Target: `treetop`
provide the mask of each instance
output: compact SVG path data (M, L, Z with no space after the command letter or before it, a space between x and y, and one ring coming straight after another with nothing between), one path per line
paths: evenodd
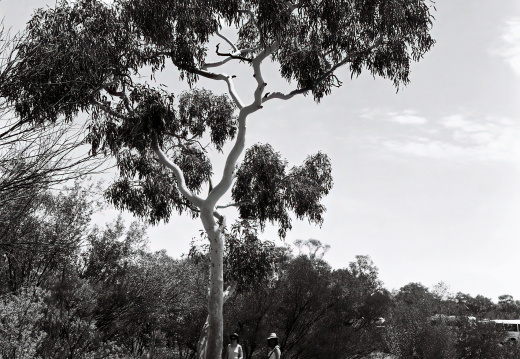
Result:
M287 165L269 145L259 145L248 150L244 162L233 176L245 141L246 116L262 108L267 101L311 93L317 102L341 83L336 73L345 67L353 78L363 71L389 79L397 87L409 81L410 63L418 60L435 44L430 35L433 4L427 0L301 0L297 1L275 0L208 0L117 0L109 5L99 0L61 1L54 7L36 11L16 49L16 55L0 88L0 95L13 104L17 114L23 121L42 124L63 121L70 122L80 113L88 114L86 142L91 145L91 154L110 154L116 159L120 176L107 192L114 204L156 222L168 218L172 211L188 211L195 217L202 199L198 197L213 172L205 140L219 152L227 142L234 141L234 147L228 156L222 180L214 188L210 185L209 202L221 197L234 181L233 197L240 205L242 218L256 217L262 227L267 222L278 222L282 237L291 226L288 209L314 223L321 224L325 209L319 200L330 191L332 180L329 159L322 152L309 157L302 166L287 169ZM194 88L177 96L160 86L143 82L141 74L162 72L170 62L180 71L180 76L193 86L200 77L225 81L228 86L228 94L216 95L207 90ZM251 66L257 83L252 104L244 105L233 87L233 77L211 70L230 61L236 61ZM277 64L282 78L296 85L290 93L268 92L259 66L268 56ZM225 59L212 63L207 62L210 39L219 35L232 50L226 54L217 47L217 54ZM225 27L236 29L237 41L233 42L219 32Z

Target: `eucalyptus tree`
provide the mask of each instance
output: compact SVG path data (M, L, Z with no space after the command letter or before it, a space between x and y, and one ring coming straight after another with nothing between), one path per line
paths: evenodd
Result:
M342 67L354 77L364 70L392 81L397 87L409 81L410 62L419 60L435 43L430 34L432 22L428 0L341 0L327 1L305 0L184 0L117 0L108 5L98 0L81 0L68 2L63 0L56 7L36 11L27 26L24 40L17 48L17 60L7 81L0 85L0 94L13 103L20 117L35 124L73 121L81 112L88 115L88 140L93 154L112 155L116 160L120 175L107 191L107 195L114 204L154 223L169 219L173 212L186 213L201 220L210 243L211 267L207 358L219 357L222 344L222 323L224 218L219 210L227 205L221 203L224 195L230 192L241 217L256 221L262 228L268 221L277 224L282 238L291 227L291 214L321 225L325 208L320 202L332 187L330 160L324 153L311 154L301 166L290 167L270 145L255 145L245 151L247 118L273 101L290 99L299 95L311 94L317 102L341 84L336 74ZM222 82L227 86L227 94L218 95L202 89L193 89L176 97L164 88L139 82L140 75L152 70L152 76L170 68L170 63L179 71L181 79L194 87L199 77ZM218 68L228 62L236 62L249 67L255 80L251 92L253 100L246 104L234 87L235 76L218 72ZM278 66L282 78L296 85L292 91L283 93L273 89L268 92L262 64L269 58ZM210 182L213 169L205 147L199 143L207 137L216 151L223 151L225 143L231 143L223 171L214 186ZM222 38L231 50L226 53L217 48L221 61L207 62L208 41L215 36ZM236 30L238 40L233 42L221 33L224 26Z

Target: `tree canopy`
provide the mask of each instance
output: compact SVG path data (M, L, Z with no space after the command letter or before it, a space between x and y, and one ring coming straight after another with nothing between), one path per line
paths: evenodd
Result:
M284 237L291 226L290 213L318 224L322 224L325 208L320 202L332 187L330 159L322 153L309 156L302 165L288 169L287 164L270 145L259 144L245 150L247 118L272 100L287 100L299 94L310 94L318 102L334 88L343 85L336 74L345 67L352 78L364 71L388 79L397 87L409 83L410 63L418 60L435 44L430 35L433 17L430 12L433 5L424 0L336 0L332 1L240 0L180 1L160 0L117 0L109 5L99 0L61 1L53 8L37 10L29 22L12 61L2 74L0 96L13 106L16 114L25 123L36 125L70 122L81 114L87 114L86 142L91 146L91 155L109 155L116 159L119 176L106 192L112 203L154 223L169 219L173 212L186 213L200 218L210 241L210 259L211 263L209 357L216 357L222 342L222 318L224 218L219 211L227 206L218 203L230 189L241 217L257 223L262 229L266 222L278 223L280 236ZM181 79L193 87L201 77L227 83L228 93L221 96L196 87L177 95L153 82L154 75L167 70L172 65L179 71ZM255 82L251 92L254 101L246 105L234 86L234 76L212 71L230 61L239 62L251 68ZM296 86L293 91L283 93L268 87L262 71L262 62L269 58L275 63L282 78ZM213 150L222 151L224 144L231 143L221 178L214 186L211 182L213 170L208 147L201 144L208 139ZM228 53L216 47L222 61L208 62L209 40L215 36L221 37L230 49ZM220 32L225 27L236 31L237 39L234 43ZM141 80L150 71L152 84ZM245 160L237 163L245 151Z
M337 69L346 64L352 77L363 71L390 79L396 87L409 81L410 63L419 59L435 44L429 33L432 23L431 6L424 1L369 0L319 2L307 0L295 2L277 0L265 1L215 1L117 0L110 6L98 0L83 0L71 2L63 0L56 7L37 10L27 26L25 37L17 47L16 61L6 74L0 89L0 94L14 104L17 113L23 120L38 123L70 121L81 112L89 113L88 139L93 155L100 151L116 156L121 177L109 189L108 196L118 207L129 210L155 223L169 218L173 211L188 212L196 216L197 210L179 187L185 186L189 193L199 193L212 174L212 167L205 149L199 142L206 133L215 149L222 150L223 143L236 138L239 126L235 110L255 111L271 99L287 99L297 94L311 93L317 101L341 84L336 75ZM316 203L331 186L329 163L324 155L311 156L300 169L294 168L288 178L301 177L294 181L281 181L281 160L270 147L258 145L250 149L239 171L234 193L235 199L249 201L240 211L243 217L257 216L260 222L278 220L282 236L291 226L286 210L290 208L300 217L307 216L311 221L319 223L324 209ZM230 88L229 95L215 95L206 90L194 89L176 96L159 86L155 87L139 82L137 75L149 67L153 73L165 70L170 60L191 85L200 77L226 81ZM226 61L239 61L252 65L258 84L253 105L245 106L234 91L231 76L209 71ZM261 78L260 61L269 56L278 65L281 77L297 85L291 93L265 92L266 82ZM235 27L239 38L235 44L228 42L233 51L221 54L225 60L215 63L206 63L210 36L219 34L223 26ZM182 172L184 180L177 184L172 173L152 159L154 146L163 150ZM279 197L271 190L277 185L285 188ZM266 179L260 178L259 168L270 170ZM313 171L316 178L302 178ZM302 180L310 186L300 186Z

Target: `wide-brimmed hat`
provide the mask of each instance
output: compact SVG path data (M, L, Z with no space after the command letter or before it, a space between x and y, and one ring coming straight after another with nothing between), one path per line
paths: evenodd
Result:
M237 333L233 333L230 335L229 336L230 339L236 338L237 340L239 339L239 335Z
M275 334L277 333L271 333L269 337L268 336L267 340L274 339L278 339L277 335Z

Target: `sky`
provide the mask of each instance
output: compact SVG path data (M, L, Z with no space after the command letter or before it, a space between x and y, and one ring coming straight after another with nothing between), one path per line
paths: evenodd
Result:
M411 282L420 282L429 288L442 281L451 291L484 295L497 302L498 295L507 294L520 299L520 0L437 0L433 33L437 44L420 62L412 66L411 83L397 92L390 82L365 74L351 81L346 69L339 73L344 85L317 104L309 97L298 97L288 101L271 101L249 119L247 144L269 143L292 164L298 165L310 154L322 151L329 155L333 165L334 187L323 203L327 208L324 224L320 228L297 220L284 242L291 244L294 240L314 238L332 246L324 258L334 268L344 268L359 255L369 255L379 269L380 278L388 290L397 289ZM171 256L178 257L188 251L191 239L200 235L201 223L187 218L173 216L169 223L150 228L148 232L151 250L166 249ZM55 4L46 0L0 0L0 13L6 25L18 31L29 18L34 8ZM237 75L235 86L245 102L250 100L254 85L249 67L241 68L235 63L222 70ZM264 76L271 92L293 88L281 80L275 67L266 62ZM160 79L176 94L187 88L172 69ZM117 211L107 210L95 216L98 223L111 221ZM218 92L225 92L224 84L201 81L200 85ZM275 240L277 230L269 227L261 238ZM226 209L224 214L230 219L237 217L233 209ZM224 159L215 155L218 174Z

